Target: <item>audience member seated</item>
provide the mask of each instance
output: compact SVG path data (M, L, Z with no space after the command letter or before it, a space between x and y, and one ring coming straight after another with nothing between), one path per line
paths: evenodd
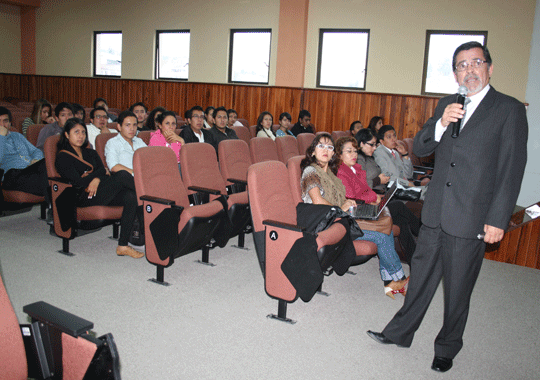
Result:
M229 109L227 112L228 118L228 127L237 126L243 126L243 124L242 123L238 121L238 116L237 112L233 109Z
M73 111L73 117L77 118L83 121L83 122L85 121L86 113L86 112L83 106L77 103L71 103Z
M337 173L337 177L342 180L346 190L346 197L374 204L380 204L380 196L373 191L367 183L366 172L361 165L357 163L358 151L358 147L356 139L352 137L342 137L336 142L335 153L338 158L339 165ZM400 232L398 239L404 251L406 262L410 265L412 255L416 247L416 242L413 236L418 236L420 225L420 220L405 206L403 202L396 200L392 200L387 205L392 217L393 223L400 227ZM371 133L369 129L364 130Z
M185 124L181 126L182 129L189 126L191 118L191 109L189 109L184 112L184 116Z
M152 132L150 139L149 146L165 146L170 148L176 153L177 160L178 165L180 161L180 152L182 145L186 143L183 138L179 136L175 133L177 122L175 113L172 111L166 111L157 116L157 121L158 129Z
M45 141L48 137L62 133L65 122L69 119L73 117L73 109L70 103L62 102L56 106L55 111L55 117L56 121L54 123L46 125L39 133L36 145L37 148L43 151Z
M4 176L0 179L2 182L2 188L6 190L16 190L40 196L47 196L48 181L43 152L32 145L21 133L9 131L12 120L11 111L4 107L0 107L0 169L4 169Z
M142 139L136 137L137 129L137 118L133 112L129 111L123 111L117 118L119 134L107 141L105 148L106 163L112 174L121 171L126 171L133 175L133 155L136 150L147 146Z
M91 124L87 124L87 134L89 142L95 150L96 146L95 141L97 136L102 133L118 133L118 130L108 128L108 115L104 107L99 107L94 109L90 113L90 118Z
M227 111L224 107L220 107L214 110L214 119L215 123L213 127L209 130L213 137L213 143L217 153L219 142L224 140L231 139L238 139L238 137L235 132L235 131L228 127L227 126L228 118Z
M373 135L377 137L379 129L383 126L383 118L379 116L375 116L373 117L372 117L368 125L368 128L372 131Z
M144 130L148 130L145 125L147 118L147 107L144 103L140 102L137 102L130 107L129 110L135 114L137 118L137 129L140 131Z
M109 115L108 123L116 122L117 120L117 116L108 112L108 105L105 99L103 98L96 98L93 103L93 108L103 107L107 111L108 117Z
M162 113L166 111L166 109L162 107L156 107L150 112L149 113L146 122L146 129L152 131L157 129L158 128L157 123L157 117Z
M214 138L210 131L204 128L204 113L202 107L198 106L193 106L190 111L190 119L189 126L183 129L180 133L180 135L184 140L186 144L190 143L205 142L215 146Z
M359 121L355 121L351 123L350 128L349 130L352 137L355 137L356 135L363 127L362 123Z
M302 198L305 203L322 204L340 207L344 212L356 205L356 201L346 198L346 189L340 179L335 176L337 162L334 156L334 144L329 134L325 133L316 136L312 143L306 151L306 156L301 163L302 175L301 180ZM408 279L405 275L398 255L395 250L393 234L388 235L379 232L364 230L364 235L358 239L374 242L377 246L380 268L380 274L384 284L384 291L387 296L394 298L394 294L399 293L405 294L405 289Z
M33 109L30 117L25 118L22 123L22 134L26 137L27 130L30 125L39 124L50 124L56 122L52 114L52 106L46 99L40 99L34 103Z
M413 166L405 147L397 143L397 138L395 130L391 125L384 125L379 129L378 136L380 143L373 155L376 162L384 173L389 176L391 181L396 181L404 187L413 186L415 185L411 181L413 174Z
M357 163L361 165L363 170L366 172L368 186L373 189L377 187L383 189L390 179L390 176L383 173L381 169L375 161L373 154L377 147L377 139L369 128L365 128L357 133L356 138L359 147Z
M204 124L204 128L209 129L213 127L215 122L214 117L215 107L210 106L206 108L205 112L204 110L205 117Z
M128 172L124 170L115 171L111 176L107 175L103 164L97 152L89 147L86 131L86 126L77 118L71 118L66 123L58 144L58 151L55 164L57 170L61 177L67 179L76 187L82 189L76 201L77 207L85 207L102 205L123 206L121 221L121 228L116 253L120 256L126 255L135 258L142 258L144 254L133 249L128 244L136 214L137 202L133 176Z
M314 133L312 126L310 124L311 118L311 114L306 110L301 110L299 114L298 121L291 129L291 133L292 132L294 136L298 136L298 134L303 133Z
M260 114L257 121L256 133L256 137L267 137L275 140L276 136L274 134L272 130L273 121L273 117L270 112L265 111Z
M294 136L295 136L289 129L292 119L291 115L288 112L284 112L280 114L279 119L279 128L276 132L276 137L281 137L289 135Z

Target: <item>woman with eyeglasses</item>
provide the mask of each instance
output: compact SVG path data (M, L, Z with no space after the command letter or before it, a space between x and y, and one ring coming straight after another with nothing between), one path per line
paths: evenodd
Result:
M373 158L373 154L377 146L375 137L370 129L362 129L356 136L358 151L356 162L360 165L363 171L365 171L367 183L371 189L378 186L388 184L390 176L384 174ZM394 223L400 227L400 234L398 238L402 246L405 253L407 263L410 265L412 255L416 247L416 241L413 235L418 236L421 223L419 219L400 200L392 200L387 206L390 211Z
M306 150L306 156L301 163L302 175L301 180L302 198L305 203L339 206L343 211L347 211L356 205L356 200L346 199L346 190L341 180L335 175L338 161L334 154L334 144L329 134L325 133L316 136L312 143ZM380 232L364 230L364 236L358 239L375 242L377 245L381 277L384 283L384 291L386 295L394 299L394 294L399 293L405 294L408 281L396 251L393 244L393 234L387 235Z

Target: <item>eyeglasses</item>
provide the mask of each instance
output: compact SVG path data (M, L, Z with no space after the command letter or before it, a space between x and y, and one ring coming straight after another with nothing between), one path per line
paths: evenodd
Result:
M357 150L353 149L346 149L348 150L344 150L343 153L344 154L348 154L357 153Z
M334 146L330 145L329 145L320 144L316 145L316 147L322 150L326 149L330 151L333 151L334 150Z
M198 119L204 119L204 115L192 115L191 118Z
M364 144L371 146L372 147L374 147L378 144L374 143L371 143L367 142Z
M463 61L463 62L458 63L455 68L457 72L461 72L467 70L469 66L473 69L479 68L481 66L485 63L488 62L480 59L475 59L470 62Z
M96 115L93 117L99 120L100 119L108 119L108 115Z

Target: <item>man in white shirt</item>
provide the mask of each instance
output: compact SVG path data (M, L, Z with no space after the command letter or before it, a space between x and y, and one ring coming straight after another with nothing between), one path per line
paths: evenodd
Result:
M108 120L109 118L106 110L102 107L97 107L90 112L90 118L91 124L87 124L88 139L92 147L96 148L95 143L96 138L99 134L104 133L118 133L118 130L108 128Z
M134 152L138 149L146 146L143 140L135 136L137 132L137 118L133 112L129 111L124 111L117 117L119 134L108 141L105 147L106 162L109 169L113 174L119 171L124 170L133 175L133 158Z

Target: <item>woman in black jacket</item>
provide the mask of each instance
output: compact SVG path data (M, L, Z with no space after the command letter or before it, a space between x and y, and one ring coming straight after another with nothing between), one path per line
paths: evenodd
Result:
M80 119L72 118L66 122L58 144L58 151L55 163L56 168L61 177L67 179L76 187L83 189L77 201L77 207L85 207L101 205L114 206L124 206L121 218L121 229L116 252L119 256L127 255L138 259L145 255L129 246L128 242L136 215L137 201L133 177L126 171L119 171L109 176L97 152L89 147L86 127Z

